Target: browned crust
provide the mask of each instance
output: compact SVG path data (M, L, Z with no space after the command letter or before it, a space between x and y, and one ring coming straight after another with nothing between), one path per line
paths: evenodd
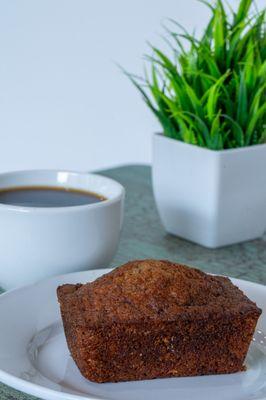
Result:
M64 285L58 288L58 297L68 345L71 353L82 374L88 379L97 382L111 382L175 376L188 376L209 374L230 373L243 370L243 363L261 310L226 278L207 275L198 270L166 261L152 260L141 260L129 263L87 285Z

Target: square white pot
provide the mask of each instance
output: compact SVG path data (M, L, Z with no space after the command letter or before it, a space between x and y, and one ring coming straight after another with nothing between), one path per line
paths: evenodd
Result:
M214 248L257 238L263 235L266 227L266 144L229 150L215 151L188 144L158 134L154 136L153 151L153 189L158 210L163 224L167 232L171 233L210 248Z

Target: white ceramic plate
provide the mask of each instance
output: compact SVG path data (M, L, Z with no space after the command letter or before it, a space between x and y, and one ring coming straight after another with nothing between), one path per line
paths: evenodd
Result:
M218 400L266 400L266 353L262 346L252 344L247 357L247 371L238 374L199 377L162 379L147 381L105 384L97 384L89 382L82 377L70 356L66 344L61 322L56 296L56 289L58 285L65 283L87 282L96 278L110 270L94 270L90 271L60 276L26 287L12 291L0 296L0 381L17 389L46 400L78 400L85 399L140 400L204 400L208 398ZM263 314L260 319L258 328L266 332L266 287L246 281L231 279L238 286L263 309Z

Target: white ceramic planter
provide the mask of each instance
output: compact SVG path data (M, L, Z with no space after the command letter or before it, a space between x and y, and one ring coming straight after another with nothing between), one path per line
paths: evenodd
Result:
M263 235L266 225L266 144L230 150L214 151L187 144L156 134L154 138L153 149L153 189L159 213L166 231L207 247L214 248L257 238Z

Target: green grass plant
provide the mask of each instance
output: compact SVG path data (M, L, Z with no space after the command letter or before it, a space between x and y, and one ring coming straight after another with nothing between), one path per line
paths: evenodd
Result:
M133 83L141 93L146 103L159 120L165 136L185 142L214 150L220 150L266 143L266 43L265 10L257 11L253 0L241 0L236 11L233 10L221 0L217 0L214 4L206 0L199 0L210 9L211 16L202 36L198 39L175 21L167 22L172 28L165 28L167 32L166 40L169 46L170 56L156 47L152 47L151 55L147 56L147 64L144 78L139 78L131 74L127 74Z

